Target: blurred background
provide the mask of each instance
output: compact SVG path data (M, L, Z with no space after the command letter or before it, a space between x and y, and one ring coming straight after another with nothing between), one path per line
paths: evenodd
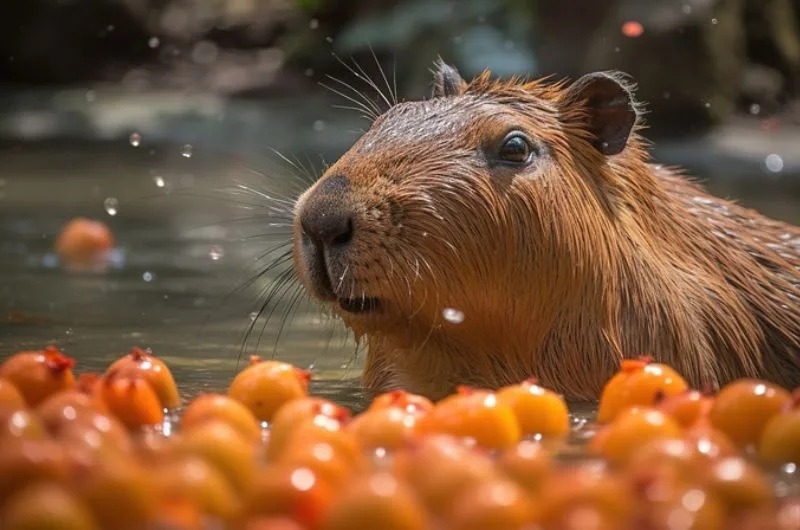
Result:
M342 328L304 301L304 295L279 275L285 270L290 202L370 124L351 106L362 97L385 109L381 93L396 92L402 100L429 95L432 63L439 55L469 77L487 68L500 76L577 76L589 71L614 68L630 73L638 84L638 97L647 103L648 134L658 163L683 165L715 192L785 220L800 223L800 0L529 0L29 0L0 6L0 355L55 342L91 370L134 345L148 346L178 367L179 381L191 390L223 387L242 355L259 351L315 368L331 393L354 392L360 356ZM79 215L107 222L117 237L109 264L102 272L77 274L63 269L52 244L64 222Z

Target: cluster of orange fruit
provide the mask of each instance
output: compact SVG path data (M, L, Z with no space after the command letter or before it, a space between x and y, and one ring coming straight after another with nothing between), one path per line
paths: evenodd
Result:
M738 380L714 395L693 391L671 367L641 359L626 361L604 389L593 434L579 452L565 458L564 448L575 447L567 405L559 395L532 380L493 391L464 387L437 403L402 390L382 394L358 415L332 401L308 395L309 373L285 363L256 358L232 380L227 393L204 393L183 406L173 377L164 361L138 348L111 364L105 373L73 375L74 361L53 347L11 355L0 366L0 528L7 530L181 530L222 529L245 530L411 530L774 529L800 529L800 495L790 476L800 458L800 410L789 391L764 381Z

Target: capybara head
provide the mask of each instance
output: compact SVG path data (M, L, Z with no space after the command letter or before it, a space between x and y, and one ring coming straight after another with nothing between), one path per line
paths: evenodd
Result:
M297 201L294 224L294 263L300 280L315 298L331 305L358 336L366 335L369 341L389 339L397 347L421 351L435 342L496 350L513 327L521 326L539 338L567 304L581 304L594 285L595 268L605 259L604 233L615 220L606 212L625 195L615 193L622 185L607 164L624 150L638 150L636 106L623 76L606 72L589 74L572 83L521 80L499 81L484 73L467 84L453 68L439 62L435 74L433 96L425 100L398 103L377 118L367 132ZM510 334L522 341L536 339L518 330Z

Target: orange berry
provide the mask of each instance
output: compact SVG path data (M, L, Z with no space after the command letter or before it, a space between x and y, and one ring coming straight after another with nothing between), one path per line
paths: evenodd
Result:
M710 425L705 423L700 423L689 429L684 432L684 439L695 447L702 456L709 460L714 460L724 457L739 455L739 450L727 435Z
M24 440L37 439L39 440L47 438L47 432L42 422L39 417L30 411L24 408L10 409L12 408L4 408L0 410L0 445L11 438L19 438Z
M645 358L640 359L626 359L622 361L620 371L611 378L605 386L601 395L597 419L601 423L607 423L611 421L624 409L633 406L654 406L663 398L684 392L688 389L688 385L681 375L667 365L653 362Z
M613 516L599 508L590 504L584 505L576 502L576 504L565 507L563 511L557 513L550 517L548 528L552 528L560 530L616 530L621 527L619 521Z
M669 415L683 428L688 428L703 420L707 419L713 401L712 397L693 389L690 389L682 393L667 396L657 404L656 408Z
M352 416L349 410L323 398L308 396L287 402L277 410L269 427L269 440L267 448L267 455L270 459L274 459L280 454L297 431L299 426L308 422L319 416L333 420L333 422L325 422L321 427L340 430L346 423L350 421Z
M407 481L430 512L436 515L443 514L459 493L471 485L485 481L497 474L492 461L486 453L482 450L465 445L464 440L450 435L433 434L420 438L398 452L394 458L393 469L397 476Z
M255 441L262 439L262 430L258 421L249 409L239 401L223 394L207 393L198 396L192 400L182 413L180 422L181 428L185 433L194 427L210 420L221 420L235 428L247 439Z
M207 514L201 513L201 509L197 504L183 498L177 498L165 496L161 496L158 500L156 512L148 522L149 526L146 528L152 528L176 530L203 530L205 525L209 518Z
M276 462L294 467L302 467L310 469L320 478L335 487L344 486L355 470L351 466L351 456L337 446L327 441L311 440L297 437L292 444L279 457Z
M434 405L432 401L426 397L421 395L411 393L402 389L398 389L383 393L375 397L370 404L367 410L375 410L390 407L398 407L403 409L410 413L426 413L433 409Z
M39 405L37 411L48 431L59 442L71 463L80 466L93 466L97 461L107 458L128 458L133 452L133 442L125 426L115 417L100 411L93 407L97 400L75 391L63 391L52 396Z
M344 429L338 421L332 418L320 415L299 424L293 434L287 439L287 443L280 452L270 456L277 461L288 461L293 458L295 463L314 467L307 458L316 459L321 458L320 465L325 467L327 462L335 476L324 476L329 479L342 475L335 471L343 466L347 469L354 470L359 469L366 464L365 458L361 448L352 433ZM321 453L318 457L311 455L317 447ZM321 468L315 467L317 471L322 472ZM325 447L332 449L333 453ZM320 446L316 444L325 444Z
M82 372L77 378L75 388L79 393L84 394L90 398L93 406L96 410L103 412L109 412L108 408L103 399L102 390L103 378L102 374L94 372Z
M75 384L75 380L72 370L75 364L74 360L66 356L53 346L48 346L42 351L24 351L13 354L0 365L0 376L13 384L22 395L29 406L36 406L50 395L58 391L73 388Z
M791 401L791 394L786 390L769 382L753 379L740 379L729 384L722 388L715 398L708 416L713 426L724 433L741 448L757 443L762 433L764 427L771 417L776 414Z
M259 516L277 518L282 516L290 518L306 528L313 530L318 528L324 515L330 508L335 491L311 469L304 467L296 467L281 464L270 465L260 471L253 484L244 497L243 515L250 517ZM262 526L255 526L260 530ZM275 529L282 528L275 525Z
M727 457L714 462L707 479L709 488L721 498L731 510L746 510L772 506L774 499L773 491L770 483L762 472L741 457Z
M209 515L225 521L231 520L239 511L239 500L229 481L219 470L200 457L186 455L173 459L168 459L155 469L153 475L154 484L162 501L167 499L171 504L180 501L188 502L198 508L202 514Z
M170 370L164 361L140 348L134 347L128 354L118 359L109 366L107 373L115 372L121 375L136 377L141 377L147 381L156 393L163 408L172 409L180 405L181 401L177 387Z
M258 420L270 422L278 409L289 401L307 396L310 373L283 362L273 361L263 361L253 356L250 365L236 375L229 387L228 392L229 396L240 401L251 410Z
M361 446L370 450L380 448L391 450L398 448L416 435L419 412L409 412L407 408L402 408L394 406L388 406L375 409L370 409L355 417L353 421L347 427Z
M423 530L428 528L423 509L407 486L395 476L386 472L377 472L355 479L337 499L326 515L321 527L325 530L379 529L384 530Z
M648 493L652 488L660 494L663 483L690 482L710 469L711 461L701 454L692 442L678 437L652 439L634 450L632 454L625 464L624 471L631 484L647 499Z
M237 429L220 420L210 420L197 426L189 432L184 434L176 439L173 449L177 454L188 454L200 456L213 465L223 473L234 487L236 491L240 493L246 490L252 482L255 475L256 454L256 445L250 440L241 435Z
M625 528L630 521L634 511L633 492L629 483L616 474L610 473L602 467L590 464L579 465L559 469L554 473L537 499L535 521L544 528L608 528ZM574 526L576 522L583 522L586 526ZM587 510L586 514L581 514L579 510Z
M663 413L653 408L645 408L635 407L626 409L617 415L613 422L607 426L592 439L589 446L591 451L601 455L614 465L624 464L631 456L637 448L650 441L659 438L680 437L682 433L680 428L675 421Z
M559 437L566 436L569 432L570 424L568 407L562 396L537 384L533 378L520 384L508 386L499 390L497 394L498 402L507 404L513 411L519 423L523 435L535 435L539 434L546 437Z
M94 400L88 395L75 390L65 390L53 394L40 403L36 408L36 412L48 426L48 428L69 419L74 419L79 414L84 414L90 412L99 412L97 406L98 402Z
M13 383L6 379L0 377L0 408L4 408L6 407L16 409L26 407L26 402L22 395Z
M157 505L157 495L152 478L143 468L131 460L109 458L88 469L75 484L80 498L89 508L97 521L102 528L113 528L117 530L137 530L147 527L145 523L154 515Z
M442 433L474 439L478 445L487 448L507 448L519 442L522 433L516 417L511 407L499 401L497 395L492 392L461 386L456 393L441 400L428 414L421 418L419 425L421 433Z
M800 464L800 407L796 407L773 415L763 428L758 447L759 457L765 462L773 464L791 463Z
M460 530L521 530L530 521L532 510L525 491L512 481L502 478L495 478L476 484L467 489L457 497L445 518L447 528L456 528Z
M0 453L0 505L11 494L32 483L43 481L50 481L59 482L67 479L69 467L62 448L57 442L47 439L41 439L5 438Z
M497 465L500 470L531 494L537 494L545 485L554 468L553 460L549 452L538 443L524 439L518 444L503 451L498 458Z
M148 382L140 376L128 376L114 372L108 372L103 378L100 390L103 401L111 413L130 429L137 429L147 426L151 426L159 424L163 421L164 415L162 404L156 393Z
M651 487L651 495L641 503L638 516L636 520L640 528L676 528L714 530L727 530L727 512L726 507L719 497L706 488L696 484L686 483L677 481L658 484Z
M306 526L302 525L293 519L285 516L265 516L263 517L250 518L243 525L242 530L306 530Z
M114 246L114 238L110 230L104 223L84 218L74 218L64 226L55 243L55 249L62 261L68 266L78 268L90 267L102 263L106 258L107 254Z
M3 509L2 520L4 530L96 530L98 527L87 508L78 501L66 488L51 482L38 482L23 489L9 499Z

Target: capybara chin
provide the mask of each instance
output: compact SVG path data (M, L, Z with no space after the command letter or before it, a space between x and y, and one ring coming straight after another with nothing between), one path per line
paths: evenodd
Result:
M800 382L800 229L710 195L676 170L653 165L639 131L639 111L623 74L604 72L589 74L573 82L493 80L487 72L466 83L454 68L438 62L431 99L398 103L377 118L369 129L296 203L294 222L294 267L310 294L332 308L367 346L363 383L369 391L403 388L438 399L461 384L493 388L534 376L569 399L593 400L623 359L645 355L674 366L694 386L713 389L733 379L748 376L765 378L791 388Z

